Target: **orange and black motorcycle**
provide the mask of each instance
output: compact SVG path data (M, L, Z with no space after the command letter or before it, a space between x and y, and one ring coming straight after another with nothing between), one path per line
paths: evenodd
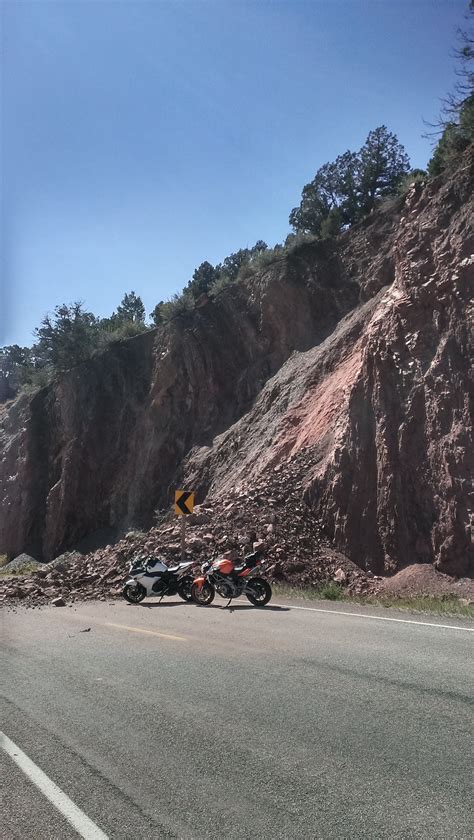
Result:
M254 575L258 568L264 562L261 550L246 556L240 565L236 565L232 560L225 558L210 559L201 566L201 575L195 578L191 588L191 597L194 602L200 605L208 605L212 603L216 592L222 597L230 601L243 595L255 606L266 606L272 597L272 590L270 584L262 577Z

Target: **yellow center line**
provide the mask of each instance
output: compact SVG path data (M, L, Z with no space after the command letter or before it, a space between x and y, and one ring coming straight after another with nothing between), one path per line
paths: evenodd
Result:
M121 624L107 622L103 625L110 627L126 630L133 632L152 635L164 638L184 642L189 640L185 637L169 634L167 634L156 631L139 628Z

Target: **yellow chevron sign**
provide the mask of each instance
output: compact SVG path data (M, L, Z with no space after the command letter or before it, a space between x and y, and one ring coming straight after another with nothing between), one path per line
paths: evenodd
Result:
M175 493L175 513L179 515L187 515L193 513L194 503L194 493L189 491L181 490L176 490Z

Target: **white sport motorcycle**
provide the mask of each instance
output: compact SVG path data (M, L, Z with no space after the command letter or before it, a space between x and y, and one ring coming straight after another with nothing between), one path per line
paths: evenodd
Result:
M170 568L162 557L141 556L131 561L128 577L122 591L124 598L130 603L135 604L139 603L147 596L178 596L187 601L191 601L191 588L195 577L189 573L194 564L192 561L180 563Z

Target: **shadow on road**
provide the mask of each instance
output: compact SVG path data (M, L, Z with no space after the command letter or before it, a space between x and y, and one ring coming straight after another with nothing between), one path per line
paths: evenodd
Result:
M290 607L285 607L273 605L267 605L264 607L260 607L250 604L243 603L230 605L222 604L201 605L188 603L183 601L164 601L160 602L133 604L129 604L130 607L150 608L179 607L196 607L200 609L213 609L224 610L228 612L254 610L275 611L280 612L289 611Z
M146 609L152 608L161 607L159 608L170 607L184 607L189 605L183 601L163 601L161 602L144 603L134 604L130 604L127 606L133 607L148 608Z

